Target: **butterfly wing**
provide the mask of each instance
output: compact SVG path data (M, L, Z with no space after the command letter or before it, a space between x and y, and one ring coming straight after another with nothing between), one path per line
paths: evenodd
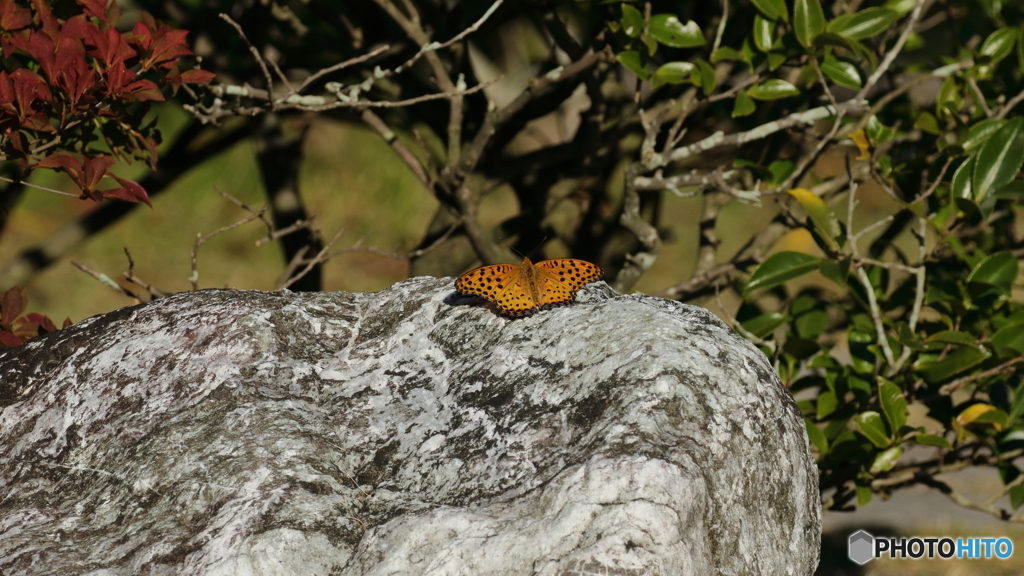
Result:
M559 304L573 301L579 289L589 282L600 280L603 275L603 270L597 265L579 259L555 259L537 263L538 272L537 277L539 284L541 299L536 305Z
M522 273L522 265L499 264L478 268L462 275L456 281L456 288L459 292L481 296L496 304L503 312L515 314L525 312L534 308L538 305L531 296Z

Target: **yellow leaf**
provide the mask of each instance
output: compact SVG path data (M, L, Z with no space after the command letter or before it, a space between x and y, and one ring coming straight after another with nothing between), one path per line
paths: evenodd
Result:
M856 145L860 151L860 155L855 160L867 160L871 158L871 144L864 130L860 129L850 134L850 137Z
M978 403L970 406L964 410L953 420L952 425L957 434L958 442L962 441L968 435L967 426L972 424L975 420L983 414L993 410L997 410L996 406L982 403ZM1002 430L1002 426L998 423L994 422L977 423L983 426L987 425L991 426L998 431Z
M841 229L834 213L831 209L823 200L808 189L796 188L788 191L801 205L814 223L820 236L822 237L832 250L838 250L839 246L836 240L841 234Z

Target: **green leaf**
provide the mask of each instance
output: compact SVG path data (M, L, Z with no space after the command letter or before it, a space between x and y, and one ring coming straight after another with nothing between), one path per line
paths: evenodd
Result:
M804 420L809 440L817 449L820 455L825 455L828 451L828 441L823 431L813 422L809 419L805 418Z
M855 40L859 40L869 38L889 28L899 15L896 11L886 8L879 8L868 8L851 14L841 15L830 22L827 27L828 32L834 32Z
M884 8L895 11L899 15L903 15L912 11L916 4L916 0L887 0L884 5Z
M730 117L735 118L751 115L756 109L756 105L752 99L743 91L736 92L734 107Z
M621 4L622 14L621 23L623 32L628 36L632 38L637 38L642 33L644 26L644 17L638 9L628 4Z
M923 350L927 348L916 337L913 331L910 330L909 326L901 323L898 334L898 340L901 344L910 348L913 350Z
M923 111L918 114L913 126L915 128L934 135L939 135L943 132L939 126L938 121L934 115L926 111Z
M1014 397L1013 402L1010 408L1009 417L1011 423L1015 422L1024 412L1024 386L1019 385L1014 391Z
M825 31L826 23L821 5L819 0L794 0L793 28L798 41L803 47L808 48L812 46L815 37Z
M1014 180L1009 183L996 189L990 196L999 199L1013 199L1015 200L1024 198L1024 180Z
M834 392L826 391L819 394L817 401L817 419L821 420L834 412L838 406L838 401Z
M642 61L641 55L638 51L628 50L617 54L616 59L624 66L642 80L646 81L650 78L650 74L646 66Z
M654 73L652 77L651 84L651 88L657 88L665 84L679 84L689 82L696 84L700 82L698 78L695 82L693 74L698 71L698 67L690 62L677 61L667 63L659 67Z
M758 100L774 100L799 95L800 91L792 84L783 80L775 79L769 79L764 82L749 89L746 92L749 97Z
M831 55L827 55L821 64L820 68L823 74L835 83L844 87L856 90L862 88L862 82L856 66L848 62L838 59Z
M986 119L978 122L971 126L969 130L967 139L961 144L966 152L970 152L980 147L997 131L1007 122L1005 120L997 119Z
M1017 29L1010 27L1005 27L997 30L990 34L981 47L979 51L980 55L988 57L993 64L998 62L1007 56L1011 53L1016 42Z
M975 161L975 157L971 157L961 164L954 173L952 190L954 198L970 199L973 195L972 191L971 178L973 172Z
M865 131L873 144L878 145L887 142L896 135L896 130L881 123L874 114L869 119L865 127Z
M873 497L873 492L870 487L871 486L857 484L855 487L856 498L858 507L863 507L868 505L871 501Z
M1004 293L1009 294L1015 280L1019 273L1019 264L1013 253L1008 251L1003 251L988 256L974 267L966 282L976 282L995 286L1001 289Z
M764 18L758 13L754 18L752 33L755 46L761 51L766 53L770 51L774 41L773 34L775 27L775 22Z
M906 424L907 410L907 403L902 391L898 386L885 378L879 377L880 384L879 389L879 402L883 412L890 426L890 431L892 436L896 436L901 428Z
M928 383L936 383L945 380L958 373L968 369L985 360L989 357L989 353L965 346L956 348L942 360L922 358L915 363L914 368L919 371Z
M744 57L739 51L727 46L721 46L711 55L711 62L716 63L722 61L744 61Z
M758 338L763 338L769 335L773 332L780 326L792 319L788 315L775 312L763 314L741 323L743 328Z
M700 74L701 80L700 84L705 96L710 95L714 91L717 86L717 80L714 68L705 60L699 58L696 62L700 70Z
M947 330L938 332L928 336L924 342L933 343L952 344L960 346L970 346L976 349L980 349L976 337L968 333L960 331Z
M895 465L903 454L903 448L900 444L882 452L876 456L869 469L869 473L877 474L891 470Z
M1024 354L1024 323L1015 323L1000 328L991 338L990 343L1001 356L1018 356ZM1021 400L1021 410L1024 411L1024 390L1021 390L1018 395ZM1015 398L1015 407L1018 401ZM1018 412L1015 417L1021 413Z
M699 26L692 20L684 24L675 16L671 14L656 14L650 17L649 33L661 43L675 48L689 48L702 46L706 44L706 40Z
M989 193L1011 181L1024 163L1024 118L1016 117L997 130L985 143L978 154L972 181L973 198L980 205Z
M1017 485L1010 488L1009 492L1009 496L1011 507L1016 511L1024 502L1024 485Z
M962 107L964 99L962 92L962 88L954 76L947 76L943 82L936 98L936 115L940 118L946 120L955 119L959 111Z
M802 338L815 339L823 333L827 327L828 317L826 310L814 309L798 316L794 322L794 327L796 331Z
M767 167L772 176L770 182L774 187L781 184L796 170L796 163L790 160L775 160Z
M954 449L948 440L941 436L926 434L919 434L913 437L913 441L918 444L930 446L935 446L945 448L950 450Z
M744 292L748 293L756 289L772 287L817 269L821 262L820 258L797 252L785 251L772 254L754 270Z
M788 11L784 0L752 0L752 2L765 18L774 21L788 21Z
M874 411L866 411L857 415L854 419L857 424L860 431L872 444L879 448L885 448L891 444L890 438L886 431L885 425L880 414Z
M823 32L814 38L813 44L815 48L823 48L828 45L841 47L848 50L853 53L858 54L861 52L857 42L837 33L829 32Z
M819 270L825 277L834 282L840 286L846 286L852 261L851 257L845 257L838 261L832 260L826 260L821 263Z

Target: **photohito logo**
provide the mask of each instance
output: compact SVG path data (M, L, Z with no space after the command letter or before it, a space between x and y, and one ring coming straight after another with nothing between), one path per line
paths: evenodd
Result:
M880 558L885 552L892 558L905 558L918 559L923 557L949 559L955 557L959 559L973 559L990 558L1007 559L1013 554L1013 542L1008 538L959 538L955 539L947 537L876 538L865 530L860 530L850 535L848 542L848 556L853 562L862 565L874 558Z

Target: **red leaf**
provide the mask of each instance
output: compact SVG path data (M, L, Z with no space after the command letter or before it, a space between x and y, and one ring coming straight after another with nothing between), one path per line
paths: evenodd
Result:
M50 122L50 118L40 112L26 117L22 120L22 127L27 129L44 132L54 132L56 131Z
M152 205L147 193L142 186L135 182L110 174L110 176L119 182L122 186L122 188L104 191L104 196L116 198L136 203L140 201L144 202L152 208Z
M107 2L104 0L77 0L80 5L83 6L84 12L89 16L98 19L103 22L108 22L107 17Z
M56 63L55 48L54 39L44 33L34 32L29 36L27 46L23 49L39 63L45 75L51 82L54 80Z
M192 70L187 70L181 73L181 83L208 84L216 77L215 73L209 71L198 69L190 69Z
M0 299L0 325L10 328L15 319L19 317L27 306L26 288L15 285L6 291Z
M78 160L69 154L62 152L57 152L44 158L35 165L34 168L45 168L61 170L67 173L76 184L83 188L81 181L83 176L82 165Z
M73 323L70 318L71 317L66 317L62 324L62 328L66 328L72 325Z
M0 346L11 347L16 347L22 345L23 341L12 333L4 330L0 330Z
M108 95L114 97L126 91L126 87L136 75L127 68L123 62L118 62L108 69L106 76L106 91Z
M84 168L83 191L92 191L96 189L100 181L107 173L107 171L115 162L114 158L104 155L94 157L84 157Z
M89 53L99 60L102 68L109 69L133 57L137 54L114 28L109 28L105 31L89 28L86 43L94 47Z
M29 11L16 5L13 0L0 0L0 30L9 31L14 31L29 26L32 22L32 17Z
M31 115L36 111L32 103L37 99L49 102L52 98L49 88L39 75L26 68L21 68L10 74L15 92L15 99L18 105L18 114L23 117Z
M151 49L151 53L143 65L144 70L153 65L173 60L176 60L184 56L192 55L192 51L188 48L185 40L189 31L170 29L169 27L163 26L155 35L155 41Z
M25 135L19 130L9 128L4 131L4 137L8 139L14 149L21 153L22 155L27 156L29 149L29 144ZM19 165L24 166L23 162L19 160Z
M148 51L153 43L152 32L150 27L140 20L136 22L131 34L132 36L132 41L141 51Z
M48 0L31 0L39 19L43 26L43 31L47 34L54 38L59 34L59 22L50 10Z
M36 323L28 321L27 318L23 317L17 321L18 326L13 331L14 335L25 341L39 335L39 327Z
M14 104L16 96L13 83L5 71L0 70L0 109L11 114L18 114Z
M38 324L40 329L46 332L53 332L57 330L57 328L49 317L38 313L30 313L26 315L28 321Z
M83 15L76 15L65 22L61 28L60 38L73 38L84 39L90 37L92 29L99 30L97 26Z
M165 99L158 86L154 83L145 79L133 82L125 88L125 91L132 93L137 101L164 101Z

